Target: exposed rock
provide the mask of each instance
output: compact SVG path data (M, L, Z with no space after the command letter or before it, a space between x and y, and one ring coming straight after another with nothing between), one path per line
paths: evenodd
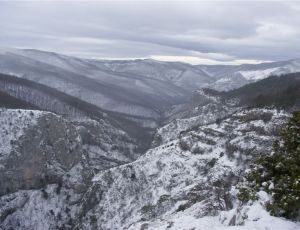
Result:
M17 191L21 189L38 189L50 183L58 183L66 173L78 164L80 164L82 159L82 148L81 139L76 129L71 123L67 122L60 117L50 113L44 113L43 115L37 118L36 124L27 127L23 130L24 134L18 138L18 141L13 143L11 152L4 158L0 158L0 164L4 166L0 170L0 195ZM17 112L10 115L17 116ZM78 175L82 172L78 171ZM75 183L81 183L79 181Z

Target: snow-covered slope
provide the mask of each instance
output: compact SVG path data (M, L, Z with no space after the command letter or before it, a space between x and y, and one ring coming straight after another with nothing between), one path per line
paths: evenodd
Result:
M202 65L196 66L207 73L216 79L216 81L208 86L209 87L218 90L229 90L240 87L248 83L251 83L268 77L272 75L278 75L290 73L299 72L300 70L300 59L296 59L292 60L266 63L258 64L247 64L235 66L213 66L215 65L208 66Z
M217 216L210 216L199 218L199 209L201 209L202 204L200 203L194 205L190 208L184 211L170 215L166 218L152 221L147 223L138 223L133 225L129 229L133 230L148 227L145 229L154 230L163 230L167 229L180 230L186 229L205 230L213 229L214 230L264 230L268 229L277 230L298 230L300 227L299 223L294 223L294 222L271 216L264 208L262 204L266 201L264 200L260 200L254 204L243 207L243 209L233 209L229 211L223 211ZM228 224L230 221L235 219L234 217L237 213L240 219L239 225ZM267 194L261 194L262 198Z
M157 125L157 121L152 118L145 118L141 116L133 116L104 110L96 106L46 86L25 79L19 78L13 76L0 74L0 91L4 92L0 95L4 100L8 100L3 103L10 108L15 108L17 104L22 105L28 105L29 108L36 108L40 110L49 111L64 116L64 117L73 121L86 121L87 119L91 119L102 122L104 120L116 129L125 131L140 147L135 151L142 154L151 142L151 137L154 129Z
M214 123L218 120L223 118L235 112L239 108L235 106L234 100L223 101L220 96L214 96L210 95L203 90L197 90L190 101L180 108L176 107L169 111L167 111L167 115L168 119L166 123L163 127L158 128L154 138L153 146L176 139L180 133L193 128L200 125L204 125Z
M43 84L90 103L107 110L119 112L127 114L154 118L158 119L164 107L174 104L184 102L189 94L189 92L182 88L165 79L158 79L154 76L145 78L137 74L115 72L110 69L103 63L99 61L80 59L57 54L49 52L45 52L34 50L17 50L12 49L0 51L0 73L15 75L39 83Z
M234 225L233 229L298 229L300 225L280 218L272 217L266 212L263 205L269 198L263 193L259 201L241 206L236 197L237 188L250 161L257 155L271 151L273 139L278 135L278 128L288 119L289 113L272 109L251 109L235 108L235 110L227 109L224 117L218 121L200 122L195 125L195 118L184 117L185 124L178 132L175 127L171 132L165 132L163 141L144 155L135 160L130 153L134 145L126 134L109 126L109 124L89 120L77 122L69 122L53 113L22 110L2 110L0 119L6 130L15 131L4 142L10 149L0 161L3 166L0 180L4 193L0 198L0 226L4 229L53 229L57 228L68 229L214 229L227 229L229 225ZM214 108L206 106L211 103L215 106L219 106L217 98L212 97L204 107L208 110Z
M146 59L147 60L125 61L102 61L106 66L115 72L124 73L136 74L143 77L167 80L187 90L193 90L206 87L221 90L228 90L240 87L248 83L254 82L263 79L272 75L278 75L300 71L300 59L290 60L286 61L257 64L231 65L198 65L194 66L177 62L163 62Z
M132 161L138 157L137 147L134 141L124 132L115 128L104 120L96 121L88 119L79 121L69 121L53 113L33 110L7 109L0 109L0 116L1 131L0 138L0 229L74 229L75 221L80 214L80 207L84 193L88 190L93 175L102 170L121 165Z
M271 151L272 141L277 134L276 128L286 120L287 114L273 110L241 110L217 124L200 125L192 130L181 134L175 139L150 150L144 155L132 163L106 170L101 172L93 178L93 184L85 196L86 203L83 203L81 209L87 211L81 222L80 229L138 229L142 228L157 229L204 229L201 223L212 229L224 229L228 226L231 219L240 207L235 196L235 187L240 180L251 159L262 152ZM258 206L251 206L243 212L250 214L245 220L247 230L251 227L266 227L270 228L274 225L270 220L280 223L288 229L296 229L299 225L269 216L261 206L255 219L252 214ZM88 221L96 216L93 222ZM234 225L243 224L237 221Z
M200 69L193 66L185 63L175 62L163 62L150 59L143 59L145 60L125 61L102 61L103 64L108 67L113 71L117 73L123 73L130 74L138 76L145 78L152 78L169 82L170 84L174 84L178 86L187 90L194 90L201 87L205 84L211 83L214 81L210 76Z
M91 60L72 57L55 53L36 50L2 49L0 51L0 73L15 75L39 83L43 84L85 101L93 104L103 109L119 112L127 114L152 118L159 120L166 109L173 105L180 104L186 102L194 90L201 88L208 87L220 90L229 90L266 77L272 74L279 74L300 71L300 60L295 60L254 65L226 66L206 66L202 65L196 66L178 62L164 62L147 59L142 60L120 61Z

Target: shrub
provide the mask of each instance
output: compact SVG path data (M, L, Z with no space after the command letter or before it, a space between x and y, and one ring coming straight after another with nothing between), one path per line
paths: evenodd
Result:
M95 215L91 215L90 218L90 222L92 225L96 223L97 223L97 217Z
M245 187L241 187L240 189L239 187L239 193L238 191L237 197L242 203L243 204L248 202L249 200L253 200L253 201L258 199L258 197L255 192L254 192L250 189Z
M295 220L300 219L299 212L300 214L300 134L300 111L292 113L294 114L283 129L279 140L275 141L273 148L274 154L262 155L255 160L251 167L251 169L246 178L248 182L248 188L241 188L238 197L239 195L240 200L245 201L252 199L255 192L262 190L272 195L272 200L265 205L272 215L284 217Z
M62 220L62 216L60 212L57 214L57 219L60 220Z
M191 206L192 204L188 202L184 204L182 204L177 208L176 212L180 212L185 210Z
M153 144L155 146L160 146L158 145L162 144L163 139L161 135L160 134L156 134L154 137Z
M269 112L253 111L252 111L240 117L240 121L245 122L247 122L257 120L262 120L266 123L272 119L273 115L273 113Z
M56 194L60 194L60 193L62 186L62 180L61 178L58 182L57 186L55 192L56 190Z
M267 133L265 129L263 128L265 127L257 126L256 126L252 124L249 128L249 131L253 131L257 133L259 135L266 135Z
M214 167L217 161L217 158L212 158L207 164L210 168Z
M186 151L190 150L190 147L187 141L183 139L180 139L179 144L179 146L181 150Z
M270 112L266 112L261 115L261 120L262 120L266 123L270 121L272 119L273 115L274 114Z
M197 146L193 148L192 151L193 154L204 154L205 150L204 152L204 149L200 148L202 147Z
M224 179L220 179L216 181L213 182L213 191L217 199L218 207L219 205L220 210L229 210L233 208L232 198L229 191L230 191L231 185L233 181L229 177L227 178L225 177Z
M42 191L42 195L44 199L48 199L49 196L46 190L44 188L40 191Z
M234 156L234 154L237 150L238 152L238 147L236 145L232 144L228 141L225 143L225 148L227 155L229 158L233 158Z
M144 215L145 213L149 213L153 212L153 211L155 207L149 204L150 205L146 205L141 208L141 211Z

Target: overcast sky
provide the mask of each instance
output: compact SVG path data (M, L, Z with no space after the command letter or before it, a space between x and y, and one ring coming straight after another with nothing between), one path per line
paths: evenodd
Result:
M101 1L95 2L36 2L24 1L22 2L0 2L0 46L23 48L31 48L57 52L87 58L155 58L161 60L169 60L184 61L192 63L252 63L262 61L282 60L300 57L300 3L284 1L254 1L250 2L240 1L177 2L165 1L140 2L114 1L107 2Z

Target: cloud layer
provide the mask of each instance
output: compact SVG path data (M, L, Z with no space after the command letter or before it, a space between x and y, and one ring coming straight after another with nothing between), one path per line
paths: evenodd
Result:
M262 60L280 60L298 58L300 51L300 4L296 2L278 1L257 1L247 2L243 1L177 2L136 2L132 1L106 2L26 2L0 2L0 42L1 46L38 49L54 51L87 58L135 58L152 57L163 60L180 60L195 63L231 63L254 62Z

